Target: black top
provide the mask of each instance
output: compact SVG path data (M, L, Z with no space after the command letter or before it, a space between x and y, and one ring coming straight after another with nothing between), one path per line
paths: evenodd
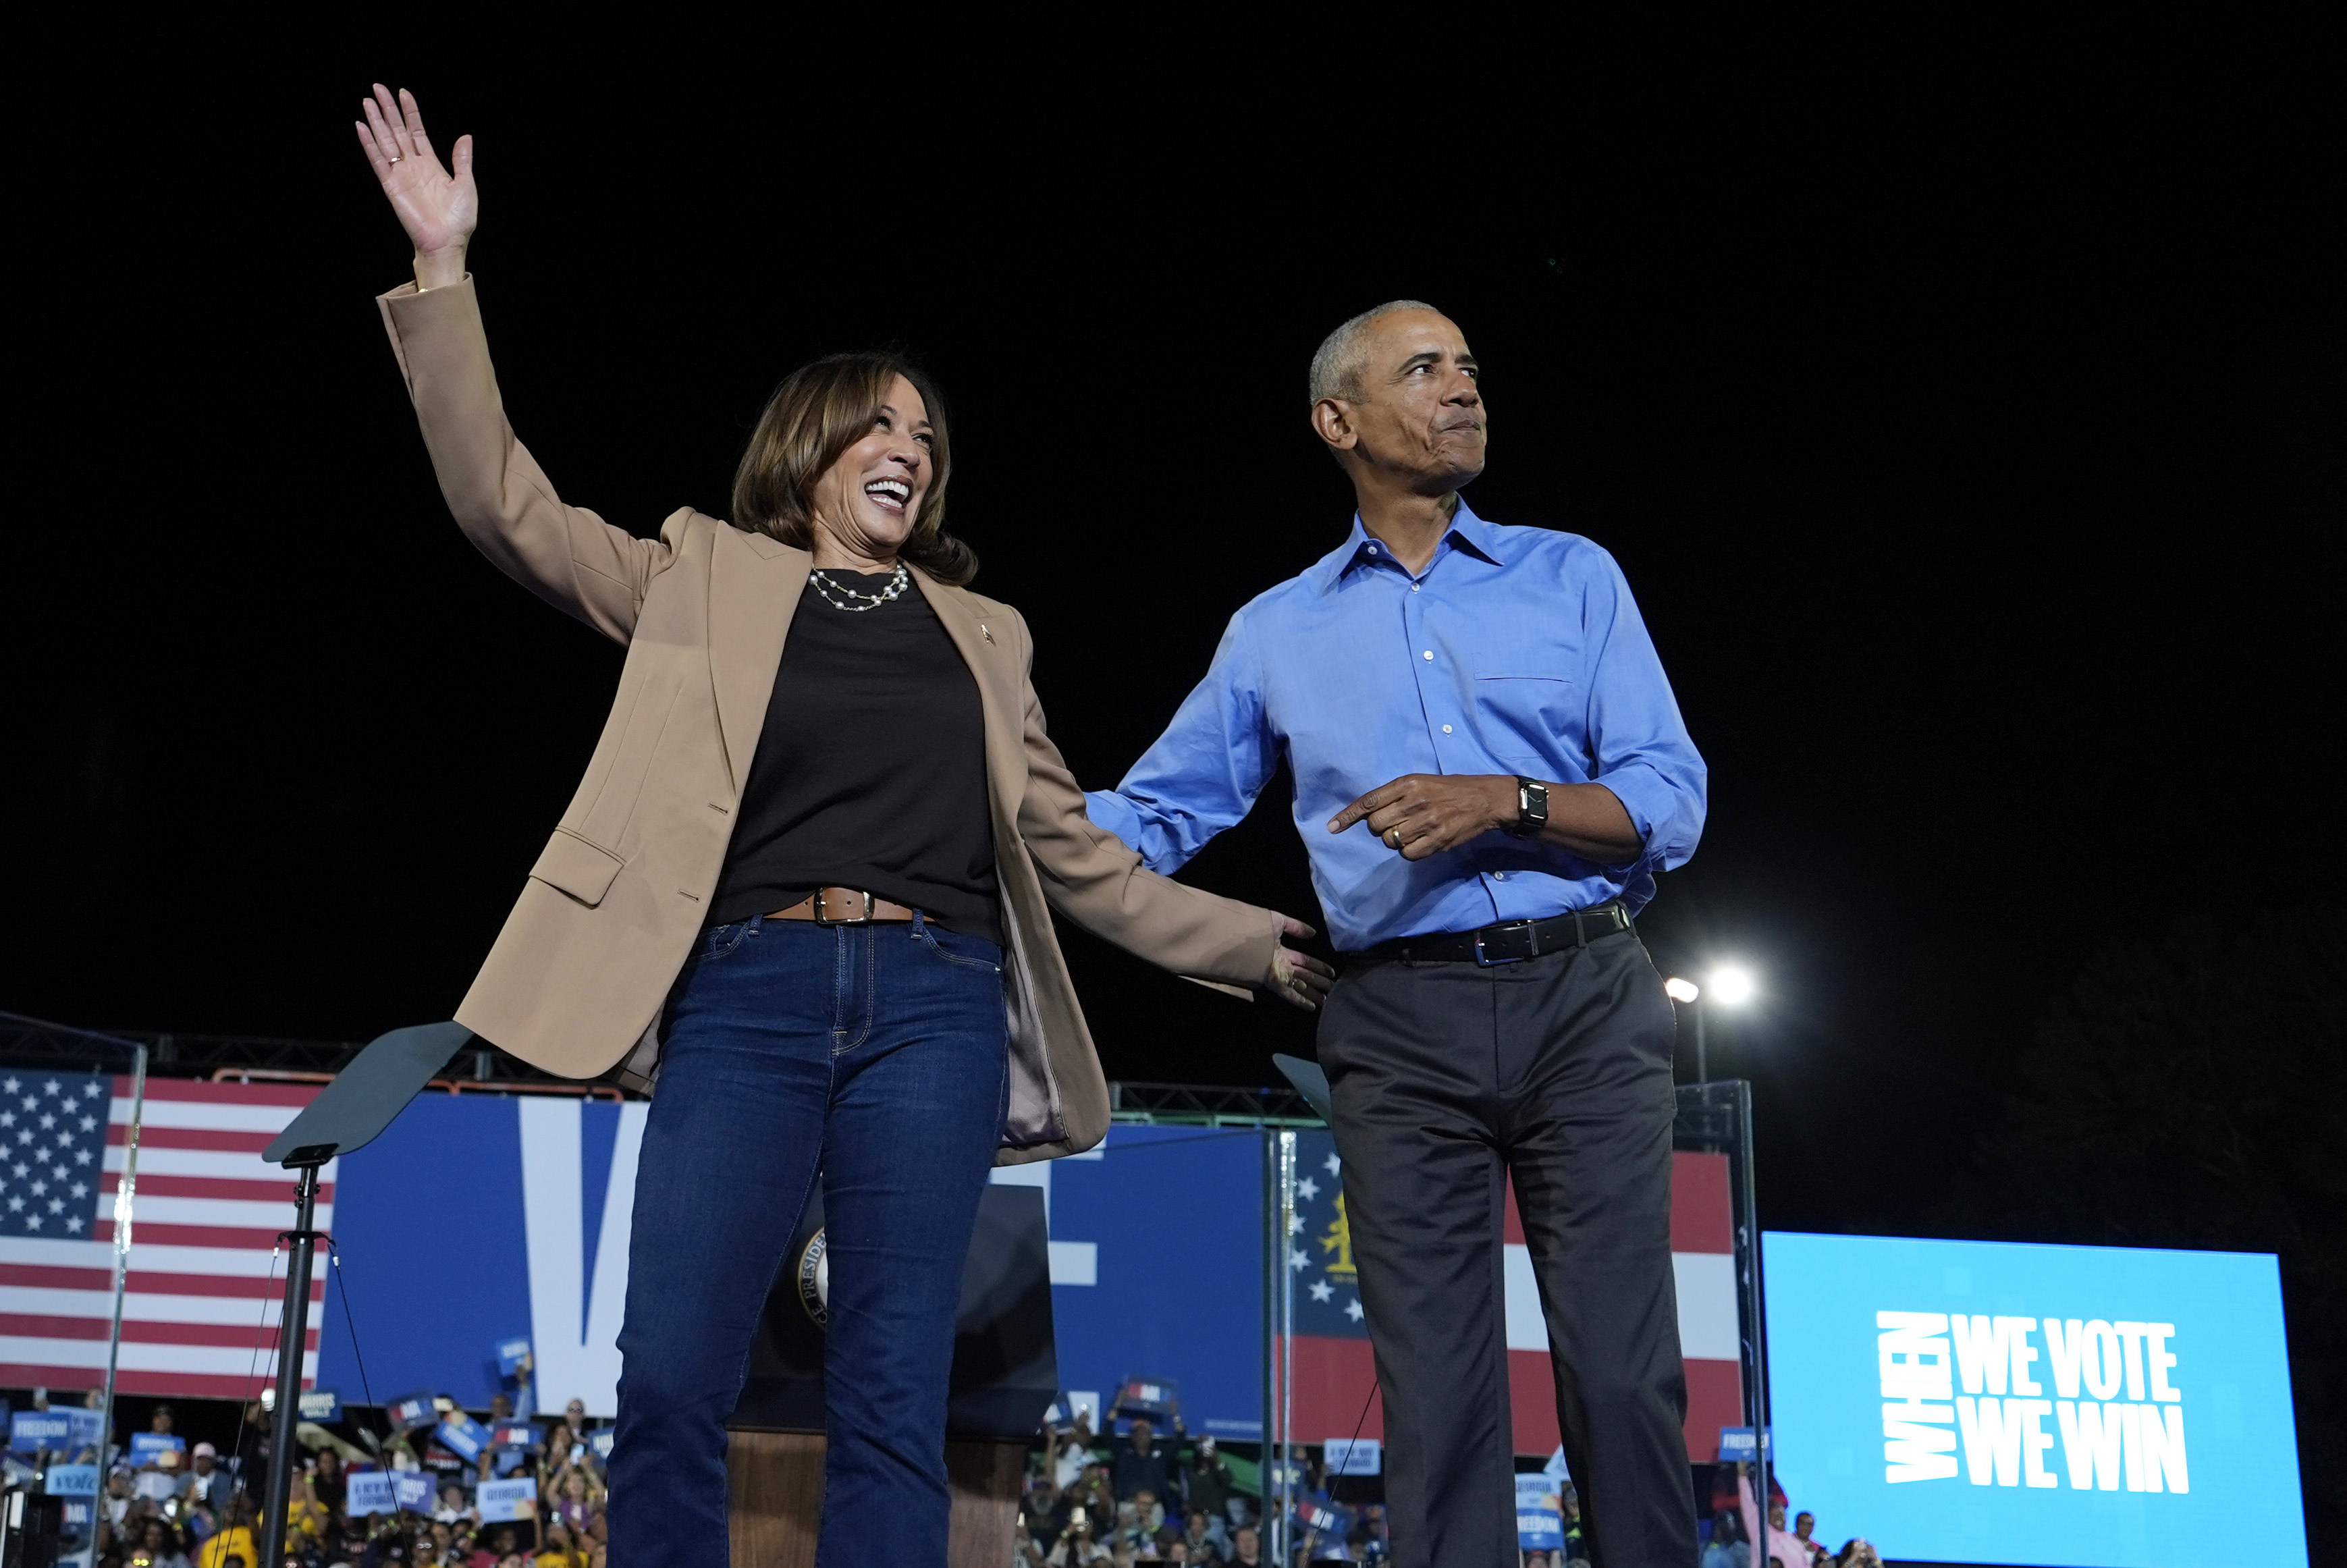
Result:
M944 926L1000 944L980 697L971 671L917 586L871 611L844 611L827 602L810 581L793 619L712 909L712 923L725 924L790 907L821 886L848 886L920 910ZM869 595L886 590L893 575L832 571L830 580Z

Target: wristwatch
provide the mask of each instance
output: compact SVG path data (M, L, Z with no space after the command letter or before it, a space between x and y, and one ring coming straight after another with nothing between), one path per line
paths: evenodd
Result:
M1545 826L1548 815L1548 788L1544 783L1519 774L1516 779L1520 813L1515 823L1504 829L1513 837L1533 837Z

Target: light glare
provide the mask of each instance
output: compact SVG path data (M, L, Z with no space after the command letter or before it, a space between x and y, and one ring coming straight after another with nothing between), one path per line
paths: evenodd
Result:
M1683 1004L1691 1004L1696 1001L1701 994L1699 988L1694 983L1679 977L1671 977L1665 981L1665 989L1667 995L1676 1002Z
M1749 971L1739 967L1728 966L1714 970L1709 984L1713 1000L1730 1006L1740 1005L1751 999L1757 991L1757 983Z

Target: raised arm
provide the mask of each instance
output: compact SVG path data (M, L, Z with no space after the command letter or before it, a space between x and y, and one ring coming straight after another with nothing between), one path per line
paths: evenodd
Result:
M479 213L470 136L458 138L444 168L426 133L414 95L376 86L355 128L364 151L414 248L415 282L381 297L380 306L445 497L460 527L487 557L540 598L622 642L629 640L649 583L672 559L665 541L638 538L585 509L566 505L507 422L465 256Z
M1314 928L1298 920L1176 883L1150 869L1130 847L1087 815L1086 799L1049 736L1030 680L1025 683L1025 731L1030 776L1019 816L1020 833L1042 876L1045 896L1053 907L1086 929L1177 974L1226 989L1259 989L1307 1010L1314 1009L1333 984L1334 972L1324 961L1287 947L1288 940L1310 937ZM1022 619L1017 619L1023 669L1031 668L1031 643Z

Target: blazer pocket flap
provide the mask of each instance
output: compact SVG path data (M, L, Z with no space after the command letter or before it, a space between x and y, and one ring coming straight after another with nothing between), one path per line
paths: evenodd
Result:
M593 907L600 905L624 863L620 856L567 829L558 828L528 875Z

